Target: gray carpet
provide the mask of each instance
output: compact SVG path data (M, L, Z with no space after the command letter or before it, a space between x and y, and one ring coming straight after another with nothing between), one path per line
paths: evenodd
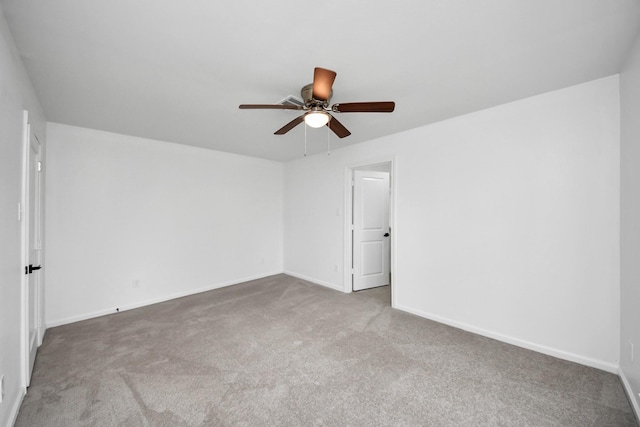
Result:
M633 426L635 419L618 377L612 374L522 349L391 309L388 287L346 295L283 274L126 312L49 329L38 355L32 382L20 411L16 426L363 426L427 425L432 426L523 425L530 426Z

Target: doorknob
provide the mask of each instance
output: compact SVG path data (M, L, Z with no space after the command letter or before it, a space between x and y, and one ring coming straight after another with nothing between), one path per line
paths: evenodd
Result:
M384 234L384 237L388 237L389 235L388 231L387 233Z
M27 274L31 274L34 271L41 269L42 267L41 265L35 266L34 266L30 264L26 269L28 269L28 270Z

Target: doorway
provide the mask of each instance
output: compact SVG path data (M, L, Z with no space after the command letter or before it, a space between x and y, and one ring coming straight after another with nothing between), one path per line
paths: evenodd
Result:
M345 233L345 293L389 285L391 303L393 307L395 288L392 278L394 259L394 192L395 182L394 159L389 159L373 163L351 166L346 169L345 176L346 187L345 196L345 218L346 222Z

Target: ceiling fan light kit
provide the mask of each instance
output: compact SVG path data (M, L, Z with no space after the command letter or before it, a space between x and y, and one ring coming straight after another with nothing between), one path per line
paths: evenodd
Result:
M327 125L339 138L343 138L351 134L331 113L361 112L368 113L374 112L381 113L389 113L394 111L395 103L390 101L384 102L362 102L335 104L329 107L329 101L333 95L332 86L336 76L336 72L316 66L314 70L314 78L313 83L303 86L301 93L304 104L299 106L294 103L276 104L240 104L239 109L269 109L300 110L306 112L273 133L279 135L285 134L302 122L313 128L318 128Z
M305 114L304 118L305 124L313 128L319 128L328 124L329 120L329 114L323 112L316 111L310 112Z

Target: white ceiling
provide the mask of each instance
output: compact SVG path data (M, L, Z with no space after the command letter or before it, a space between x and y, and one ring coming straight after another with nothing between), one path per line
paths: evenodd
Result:
M303 155L305 126L298 126L283 137L272 133L300 113L294 111L238 110L239 103L276 103L288 95L298 95L302 86L311 82L315 65L337 71L332 102L396 101L395 113L346 113L336 116L353 134L341 141L331 133L332 148L376 138L492 106L618 73L640 21L640 0L408 0L395 2L376 0L282 0L278 1L144 0L1 0L2 8L48 120L74 125L283 161ZM309 152L326 151L327 131L323 129L308 129Z

